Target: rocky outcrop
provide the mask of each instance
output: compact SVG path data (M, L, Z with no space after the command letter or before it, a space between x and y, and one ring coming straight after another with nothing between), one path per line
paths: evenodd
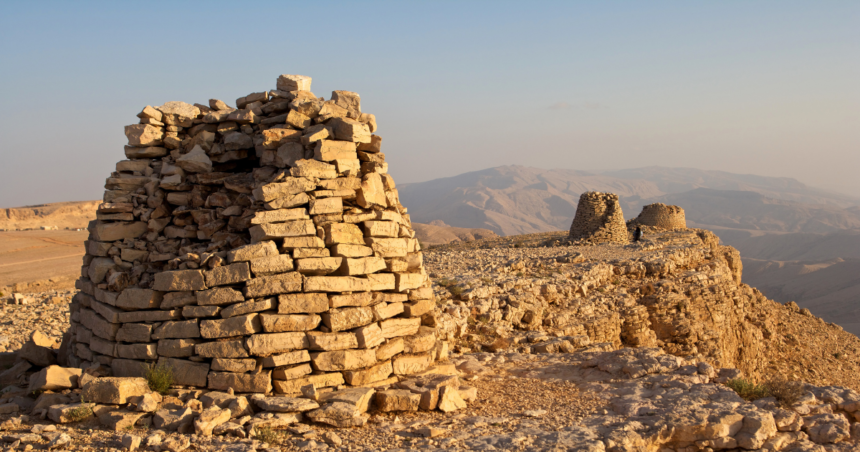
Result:
M608 343L612 347L658 347L675 356L692 356L717 367L736 367L755 380L781 374L816 384L835 384L860 389L853 372L860 372L856 357L860 347L860 339L809 315L792 304L780 305L741 282L742 264L737 250L719 244L719 239L709 231L687 229L654 233L641 243L628 245L552 246L566 241L561 235L545 243L551 246L515 247L496 241L494 248L477 241L472 249L436 247L425 259L441 300L436 322L449 339L457 342L456 350L527 350L533 352L572 351L589 344ZM510 244L524 240L527 236L510 238Z

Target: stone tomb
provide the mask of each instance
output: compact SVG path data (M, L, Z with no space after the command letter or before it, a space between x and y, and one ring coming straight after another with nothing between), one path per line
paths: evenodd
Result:
M74 302L65 359L75 367L103 365L116 376L142 376L146 365L159 363L172 367L177 385L241 392L299 393L301 386L378 385L397 381L397 377L424 372L447 351L446 344L436 340L433 291L423 266L422 253L383 154L374 115L362 112L358 93L335 90L328 101L310 92L311 77L281 74L274 90L255 92L236 100L235 108L213 98L205 105L171 101L159 107L146 106L138 115L138 123L126 127L125 157L106 181L103 203L89 226L90 235Z
M629 241L626 225L617 195L612 193L586 192L581 195L573 222L570 229L569 238L573 240L585 240L597 243L628 243Z

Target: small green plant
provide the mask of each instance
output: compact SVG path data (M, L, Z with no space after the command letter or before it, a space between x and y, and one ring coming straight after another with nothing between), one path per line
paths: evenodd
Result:
M805 393L805 391L803 383L796 381L790 381L786 379L773 379L764 383L769 395L774 397L785 407L795 406Z
M524 275L524 273L523 272L519 272L515 275L518 277L523 277Z
M441 286L446 288L452 285L456 285L457 281L453 279L445 278L441 278L437 280L436 279L436 283Z
M146 366L145 377L151 390L159 393L163 395L167 394L174 380L174 376L172 367L162 363L152 364Z
M284 438L284 433L280 431L273 429L269 427L262 427L256 429L256 438L260 441L267 444L272 445L277 445L281 444Z
M79 422L92 416L93 412L92 408L84 404L82 399L82 405L71 410L65 415L70 421L75 422Z
M747 380L741 378L729 380L726 384L726 386L733 390L742 398L746 400L751 401L763 398L770 396L770 394L767 387L763 385L759 385Z
M488 277L481 277L480 280L485 284L490 285L493 283L493 279Z
M459 296L462 294L463 290L462 286L456 285L453 285L446 287L453 296Z

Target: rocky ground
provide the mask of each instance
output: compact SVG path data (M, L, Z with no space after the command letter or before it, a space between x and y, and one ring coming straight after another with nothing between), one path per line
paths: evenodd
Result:
M86 394L99 369L91 369L67 389L28 392L31 369L2 389L0 396L0 450L128 450L140 440L140 449L218 451L285 450L490 450L681 451L738 450L855 451L860 433L860 396L857 392L858 339L798 309L771 302L740 283L740 263L709 236L688 232L666 234L639 245L553 246L560 235L544 234L456 244L427 250L425 261L440 296L437 320L455 346L448 365L437 367L442 373L457 373L459 393L468 403L453 410L379 411L404 407L368 391L361 396L372 401L364 426L341 428L310 421L308 409L274 414L256 397L173 388L169 394L91 405ZM46 292L4 299L0 345L5 349L3 366L12 367L34 330L44 333L39 342L55 348L68 324L68 301L72 292ZM739 376L762 382L778 374L800 381L789 396L742 398L725 383ZM178 412L188 414L179 434L167 420ZM326 389L304 395L302 404L325 397ZM93 410L76 422L81 406ZM376 387L376 393L409 386ZM732 347L751 351L731 354Z

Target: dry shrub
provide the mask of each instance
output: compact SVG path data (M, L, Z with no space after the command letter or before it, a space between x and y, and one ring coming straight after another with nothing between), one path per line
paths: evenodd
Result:
M268 427L255 428L256 433L255 438L260 441L267 444L272 445L279 445L283 442L284 438L284 432L273 429Z
M767 387L763 385L758 385L750 381L739 378L737 379L733 379L726 382L726 386L733 390L742 398L748 401L764 398L770 396L770 394Z
M795 405L802 398L805 393L804 384L798 381L790 381L786 379L776 378L777 379L772 379L764 383L764 387L768 389L769 395L774 397L785 407L790 407Z
M151 390L159 393L163 395L168 393L169 390L174 381L173 368L163 363L159 363L157 364L150 364L146 369L145 377Z

